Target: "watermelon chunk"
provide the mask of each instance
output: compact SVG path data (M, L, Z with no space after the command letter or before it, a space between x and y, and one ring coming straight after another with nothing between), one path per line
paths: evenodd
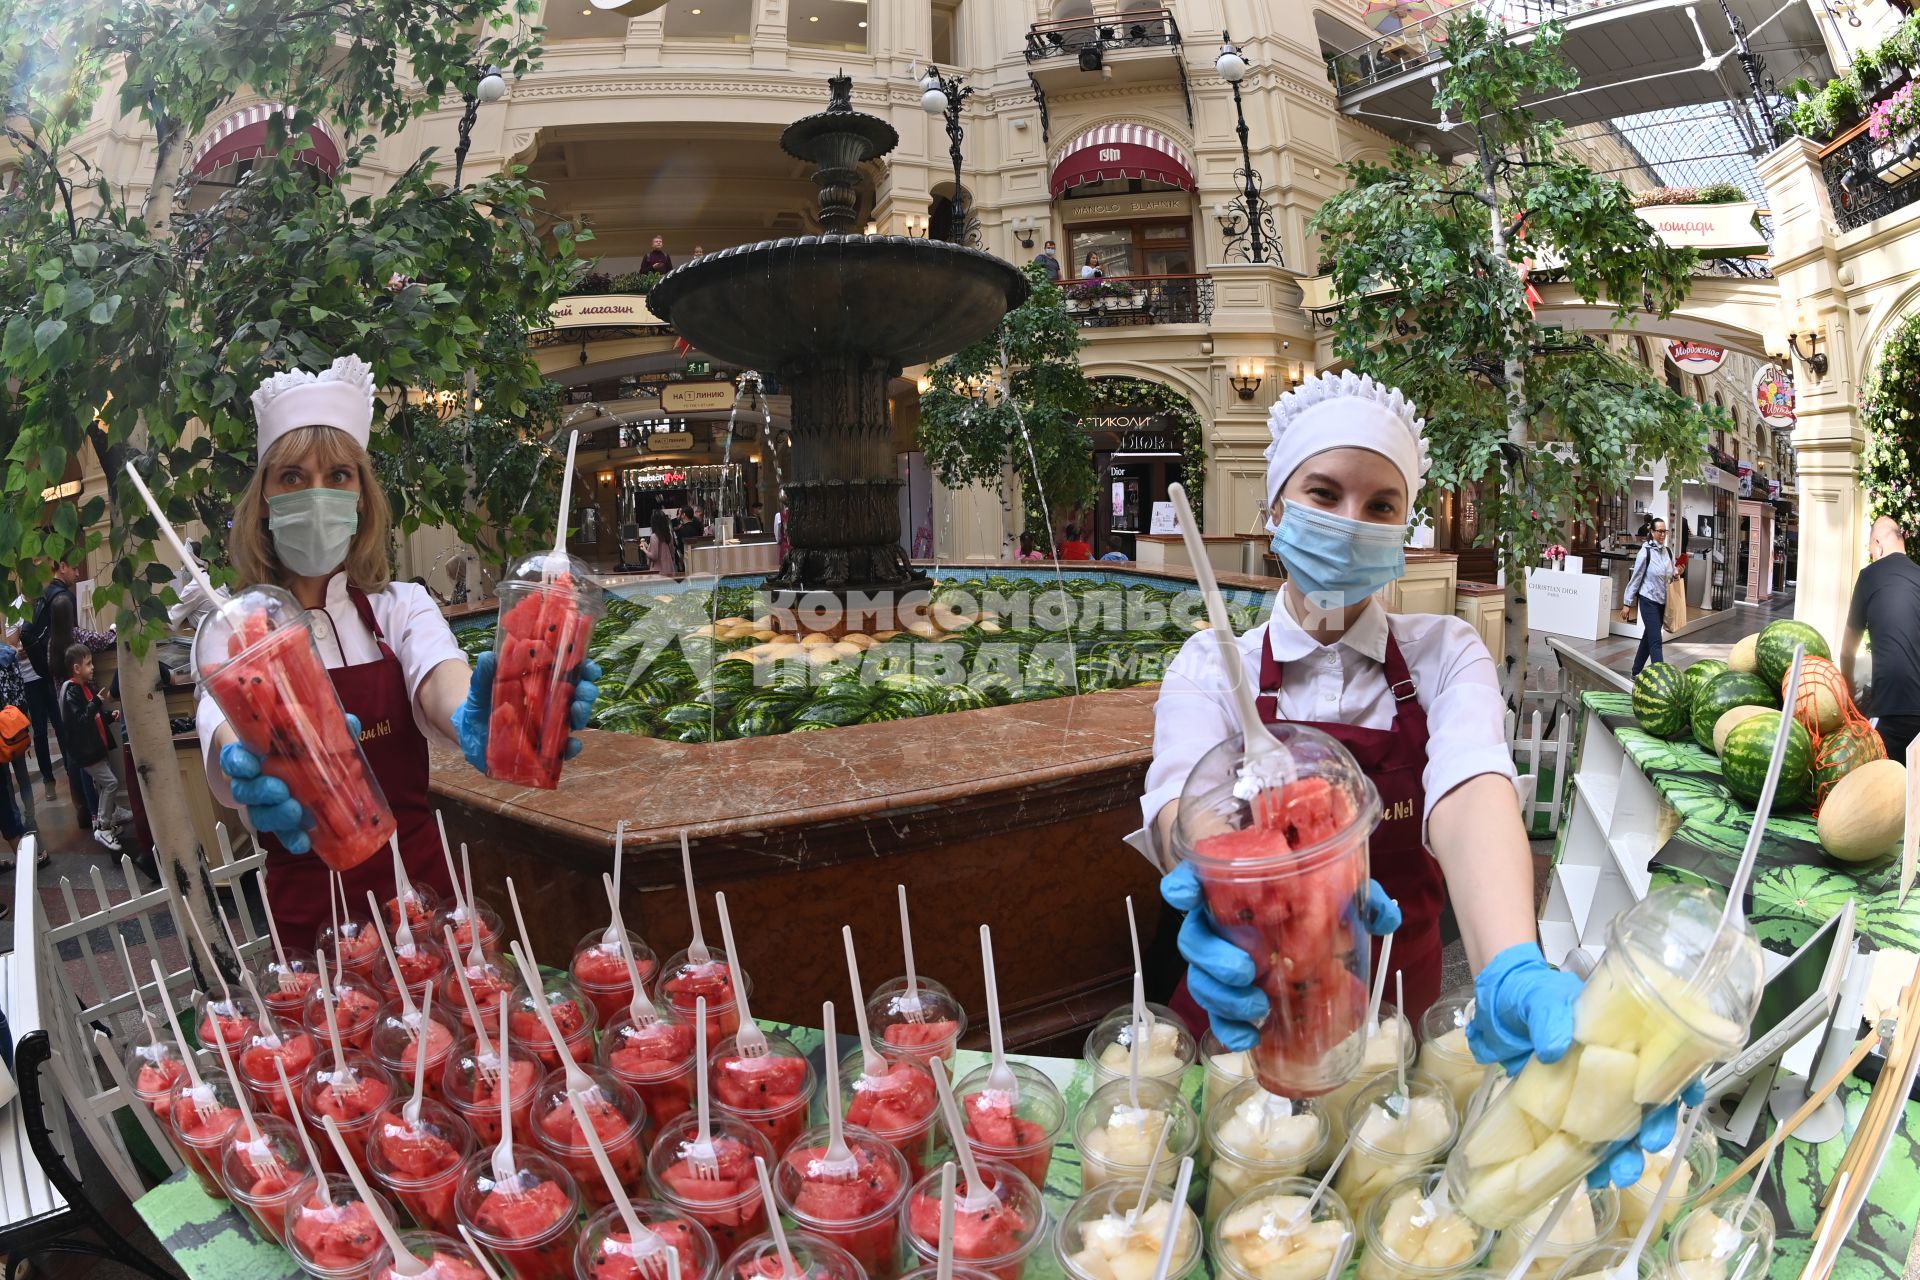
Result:
M571 575L560 574L545 588L528 591L504 609L499 622L498 657L489 727L487 771L494 778L543 789L555 789L570 728L574 685L571 674L586 658L593 620L577 605Z
M886 1071L878 1076L863 1075L853 1084L853 1095L846 1114L846 1122L882 1134L892 1134L915 1129L923 1125L938 1103L934 1083L928 1071L911 1061L897 1060L889 1063Z
M291 1224L291 1237L301 1258L322 1269L345 1272L366 1263L385 1243L367 1205L357 1199L337 1198L329 1205L316 1194L293 1213Z
M720 1058L716 1063L712 1083L715 1100L724 1106L741 1111L765 1111L783 1108L799 1099L807 1081L808 1065L804 1059L774 1055L754 1059L734 1054Z
M474 1213L474 1225L503 1240L530 1241L540 1237L562 1218L573 1214L572 1200L557 1182L524 1175L512 1190L500 1186L485 1195Z

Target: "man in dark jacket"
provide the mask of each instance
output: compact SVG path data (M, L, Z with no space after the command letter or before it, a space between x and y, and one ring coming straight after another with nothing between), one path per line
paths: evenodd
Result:
M55 566L53 579L41 594L21 638L32 670L41 678L28 684L29 712L37 731L42 724L50 725L63 757L63 764L79 820L83 827L90 822L91 807L85 775L68 748L57 704L58 689L68 676L62 658L75 639L77 608L73 587L82 578L82 565L62 561Z
M1857 577L1838 659L1843 673L1852 687L1855 657L1863 636L1872 638L1871 711L1889 757L1904 764L1908 746L1920 731L1920 569L1907 554L1905 533L1893 519L1884 515L1874 521L1869 542L1870 562Z
M1054 240L1048 240L1041 251L1034 256L1033 263L1042 267L1049 279L1057 282L1061 276L1062 270Z
M131 811L114 809L120 790L120 781L113 762L118 752L118 740L113 724L120 713L108 710L105 701L94 687L94 664L92 652L85 644L75 643L64 652L69 677L59 690L60 709L68 762L85 770L97 793L92 832L95 840L108 850L117 852L121 849L115 829L119 821L131 818Z

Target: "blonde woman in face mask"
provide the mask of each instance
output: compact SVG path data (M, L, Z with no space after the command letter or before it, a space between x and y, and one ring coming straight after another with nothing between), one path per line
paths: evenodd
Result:
M471 667L428 591L416 584L392 581L388 561L392 513L367 451L373 412L372 370L355 356L345 356L319 375L295 370L266 379L252 397L259 431L259 465L235 508L228 550L240 583L269 583L287 590L307 611L314 642L396 819L401 850L411 880L450 893L428 802L429 741L456 747L484 774L492 657ZM267 893L280 928L305 944L329 918L327 868L309 853L309 817L264 759L241 745L203 683L196 711L210 787L221 802L241 807L267 853ZM382 898L391 894L391 868L376 857L345 874L349 903L364 903L369 888ZM582 728L597 694L598 667L587 663L576 691L572 723Z

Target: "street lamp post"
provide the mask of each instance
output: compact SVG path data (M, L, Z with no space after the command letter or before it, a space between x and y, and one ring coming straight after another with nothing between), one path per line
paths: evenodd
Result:
M937 66L930 65L921 82L923 90L922 107L930 116L944 116L955 178L953 202L953 243L964 243L966 239L966 210L962 184L963 143L964 133L961 123L961 113L964 103L975 91L958 76L941 77Z
M1267 245L1273 243L1278 256L1278 237L1271 211L1260 196L1260 178L1251 163L1248 123L1245 118L1240 85L1249 68L1245 58L1232 42L1229 34L1222 30L1223 45L1216 61L1216 70L1231 86L1236 114L1236 129L1242 150L1243 164L1234 176L1242 181L1242 192L1224 210L1221 219L1230 248L1244 235L1249 243L1245 251L1248 261L1262 263L1267 262Z
M488 66L482 69L473 88L463 92L464 110L458 126L458 139L454 155L455 167L452 186L455 191L461 190L464 163L471 144L471 136L480 106L500 101L506 93L506 81L498 67Z

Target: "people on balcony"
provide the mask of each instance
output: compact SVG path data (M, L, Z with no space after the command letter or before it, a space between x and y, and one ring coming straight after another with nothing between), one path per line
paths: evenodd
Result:
M673 269L673 262L664 249L664 237L656 234L652 240L652 247L644 257L641 267L643 273L657 272L663 274Z
M1099 280L1104 278L1105 273L1101 265L1101 259L1098 251L1088 251L1079 275L1082 280Z
M1042 267L1049 279L1056 282L1061 278L1062 268L1054 241L1047 240L1041 251L1034 256L1033 263Z

